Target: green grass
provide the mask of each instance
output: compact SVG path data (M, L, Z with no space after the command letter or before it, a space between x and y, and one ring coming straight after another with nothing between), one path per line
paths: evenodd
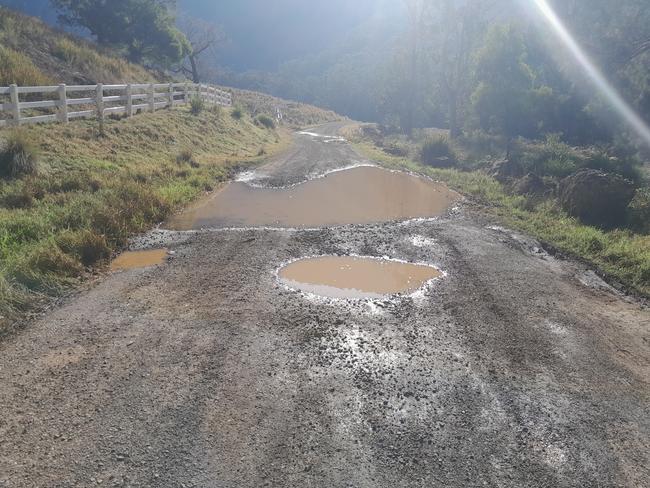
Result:
M101 266L111 254L124 246L130 236L145 231L227 179L242 164L256 164L260 147L271 154L285 146L288 136L259 126L247 119L237 120L220 112L206 111L192 116L187 108L141 115L122 120L107 120L101 137L95 121L79 121L67 125L41 125L21 129L21 135L39 152L39 171L38 175L0 179L0 331L3 324L74 285L87 275L90 266ZM0 131L0 139L11 137L12 131Z
M500 183L480 171L464 172L453 169L438 169L425 166L409 159L391 156L368 142L357 140L354 145L368 157L394 169L405 169L428 176L446 183L452 188L469 197L481 206L482 211L496 218L504 225L526 233L562 252L582 259L635 292L650 297L650 235L637 234L630 231L605 231L585 225L568 216L551 200L535 202L526 197L509 194Z

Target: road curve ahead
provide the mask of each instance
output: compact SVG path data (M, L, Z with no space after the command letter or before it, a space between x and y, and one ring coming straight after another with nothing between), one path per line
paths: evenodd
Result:
M126 487L374 487L650 487L650 314L642 305L611 290L583 266L549 256L531 239L496 227L462 206L439 220L307 230L217 230L194 233L153 232L148 242L174 250L173 259L160 266L116 273L0 344L0 488L121 486ZM284 288L275 277L279 265L302 257L334 254L384 257L436 265L447 275L418 294L402 298L356 302L318 300ZM336 168L367 162L344 142L318 136L336 134L336 123L295 135L296 144L284 156L275 158L254 177L260 183L277 186L294 184Z

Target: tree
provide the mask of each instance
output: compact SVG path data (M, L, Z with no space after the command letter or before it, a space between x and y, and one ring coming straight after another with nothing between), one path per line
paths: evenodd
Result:
M189 66L185 63L181 64L181 71L185 74L191 76L194 83L200 83L203 77L200 71L200 64L201 58L207 54L212 54L213 58L216 58L215 48L226 40L226 35L217 25L195 18L186 15L182 15L179 20L179 27L189 41L190 48L187 52L187 62Z
M407 109L405 119L402 121L405 132L410 134L414 127L414 121L417 98L419 94L419 69L421 57L422 32L424 16L426 9L426 0L404 0L407 10L409 25L409 49L408 53L409 59L409 86L405 95L407 99Z
M53 5L58 9L61 23L86 28L95 36L98 43L115 47L125 50L129 60L136 63L150 62L166 66L180 61L189 49L189 43L185 36L174 26L174 17L172 11L174 4L173 0L52 0Z
M486 129L495 129L507 138L507 156L510 157L510 147L512 138L522 134L522 128L526 126L524 117L532 112L531 102L534 98L533 82L534 78L532 70L526 63L526 48L523 37L516 27L511 25L495 26L489 31L483 47L478 51L477 70L478 85L472 96L472 104L482 127Z
M472 89L472 56L485 34L486 19L491 9L491 3L481 0L470 2L459 2L455 0L440 0L430 4L428 14L429 22L428 29L429 51L432 63L435 67L432 78L435 88L442 92L441 102L445 105L451 137L454 138L460 135L463 124L462 113L465 109Z
M629 64L644 54L650 52L650 11L647 0L622 0L615 2L608 0L549 0L560 17L568 23L571 30L592 54L596 56L604 63L620 67Z

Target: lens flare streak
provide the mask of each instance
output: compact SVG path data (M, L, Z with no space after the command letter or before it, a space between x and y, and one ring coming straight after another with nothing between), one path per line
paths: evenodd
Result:
M650 146L650 129L645 122L621 96L590 59L565 26L552 8L546 0L534 0L534 3L549 24L572 55L589 77L591 81L602 94L607 98L614 108L629 124L645 142Z

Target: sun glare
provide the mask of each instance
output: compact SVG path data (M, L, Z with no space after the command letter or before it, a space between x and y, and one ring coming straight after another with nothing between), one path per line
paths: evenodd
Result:
M596 87L603 94L613 107L627 122L644 141L644 142L650 146L650 128L644 121L622 97L591 60L571 34L558 16L546 0L532 0L546 21L555 32L564 45L586 73L591 81Z

